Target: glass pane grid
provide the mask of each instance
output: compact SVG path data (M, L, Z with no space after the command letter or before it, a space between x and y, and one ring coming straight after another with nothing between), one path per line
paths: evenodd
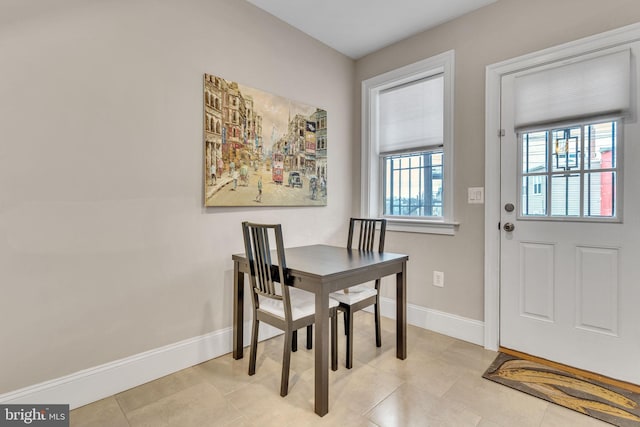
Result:
M563 128L557 128L520 134L519 156L521 176L520 191L521 205L519 211L522 218L573 219L611 219L616 217L617 195L617 120L598 123L584 123Z
M430 151L383 156L383 162L385 170L384 201L384 215L395 216L442 217L443 165L443 151Z

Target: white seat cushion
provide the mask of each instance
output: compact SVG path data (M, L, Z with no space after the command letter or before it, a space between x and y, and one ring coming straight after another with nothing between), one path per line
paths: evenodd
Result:
M315 299L314 294L297 288L289 287L289 292L291 303L292 319L294 320L311 315L315 314ZM270 313L279 317L284 318L284 311L283 302L269 298L259 296L260 305L260 309L266 312ZM329 299L329 308L338 307L338 302L330 297Z
M377 294L376 289L363 285L359 285L348 288L348 293L341 291L331 293L330 297L340 302L345 304L352 305L358 302Z

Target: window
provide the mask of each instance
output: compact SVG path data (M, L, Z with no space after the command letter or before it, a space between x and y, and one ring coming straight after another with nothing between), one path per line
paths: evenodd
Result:
M612 119L596 122L586 122L534 131L524 131L519 133L520 146L521 202L520 219L530 219L617 220L619 165L618 156L620 151L618 139L619 120Z
M391 230L453 234L457 225L453 221L453 119L453 84L454 52L450 51L367 80L363 82L362 194L362 215L368 217L386 217Z
M621 140L618 130L630 107L631 79L631 53L628 47L617 47L594 52L557 63L552 63L518 73L514 77L515 127L518 136L519 188L520 207L517 214L520 219L568 220L577 221L620 221L621 190Z
M534 183L534 187L533 190L534 194L542 194L542 184L540 183Z

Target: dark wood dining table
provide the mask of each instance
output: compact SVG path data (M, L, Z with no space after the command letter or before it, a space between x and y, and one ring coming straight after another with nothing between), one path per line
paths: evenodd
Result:
M328 385L329 373L329 293L391 275L396 274L396 358L404 360L407 356L406 309L406 266L409 255L386 252L370 252L325 245L311 245L285 249L286 263L291 281L288 285L314 293L315 297L315 373L314 377L315 403L315 412L322 417L329 411ZM244 314L244 276L250 272L246 257L243 253L231 255L234 265L233 349L233 358L239 359L243 358Z

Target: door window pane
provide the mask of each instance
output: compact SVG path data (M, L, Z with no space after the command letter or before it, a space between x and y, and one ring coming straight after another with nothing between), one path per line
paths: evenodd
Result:
M607 120L599 122L587 122L559 128L519 133L520 149L520 197L521 205L518 211L521 217L544 217L548 219L617 219L618 195L616 191L619 184L617 174L619 149L618 120Z
M608 122L585 126L585 169L603 169L616 168L616 135L617 131L616 126L616 122Z
M552 176L551 207L551 216L580 216L580 176L577 174L566 174L564 175L556 175Z
M552 131L552 162L554 171L561 171L576 170L581 168L581 127L572 127L574 128L556 129Z
M524 176L522 186L522 215L531 216L546 216L547 212L547 175L539 175L537 176Z
M544 131L545 132L533 132L525 134L522 139L522 161L523 173L527 173L546 172L547 168L547 164L548 154L547 150L548 144L547 140L548 132Z
M596 172L585 174L584 195L585 202L583 215L586 217L615 217L616 195L616 172Z

